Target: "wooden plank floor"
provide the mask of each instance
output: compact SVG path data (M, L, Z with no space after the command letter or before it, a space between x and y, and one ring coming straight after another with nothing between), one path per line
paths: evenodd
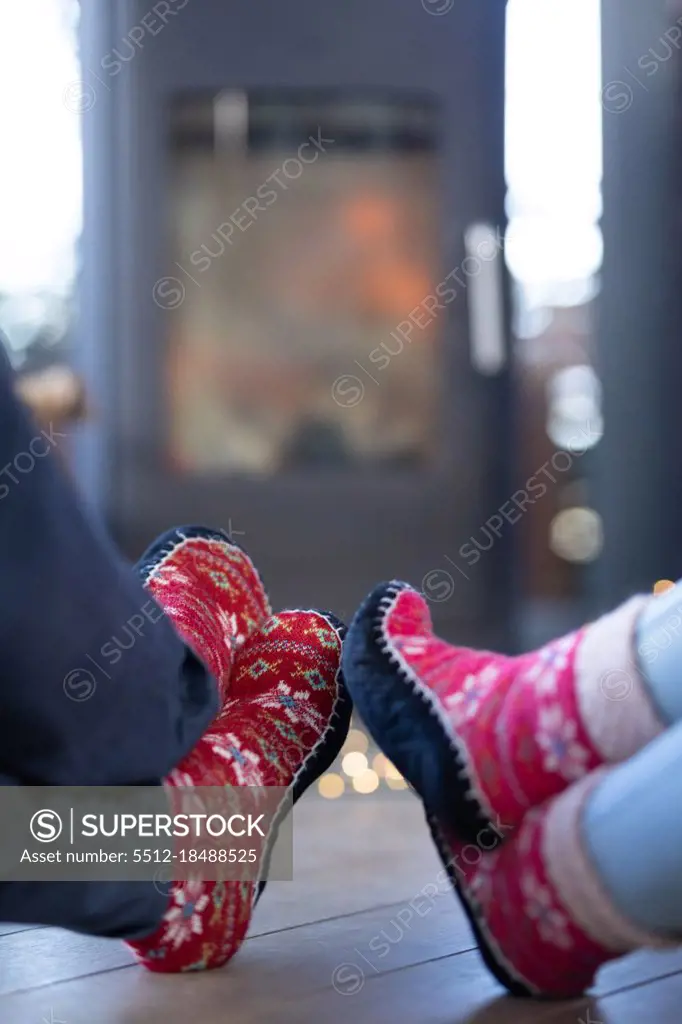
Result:
M302 801L295 811L295 882L271 884L258 907L249 940L229 967L210 974L174 977L151 976L132 962L124 947L114 941L88 939L50 928L30 929L9 925L0 927L0 1021L7 1024L188 1024L262 1024L330 1024L351 1021L355 1024L535 1024L638 1024L650 1020L660 1024L678 1024L682 1002L682 951L638 954L603 969L592 999L560 1004L537 1004L507 999L483 966L456 900L442 885L430 904L418 895L438 885L441 866L427 836L418 802L402 793L394 798L351 798L329 803L313 796Z

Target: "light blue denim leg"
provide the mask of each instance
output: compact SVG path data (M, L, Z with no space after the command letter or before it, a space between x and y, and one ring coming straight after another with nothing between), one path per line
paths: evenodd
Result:
M639 621L637 631L637 647L641 669L650 689L652 697L662 718L671 724L682 720L682 582L678 582L675 588L649 602Z
M614 904L629 921L649 931L682 937L682 721L668 730L628 761L618 767L595 789L586 806L583 818L584 835L598 873Z

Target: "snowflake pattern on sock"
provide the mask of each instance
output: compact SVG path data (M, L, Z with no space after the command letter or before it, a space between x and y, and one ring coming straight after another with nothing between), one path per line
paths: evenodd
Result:
M567 781L574 781L585 775L590 761L590 750L578 741L578 724L575 719L566 716L561 705L557 703L538 707L536 742L544 753L542 764L547 772L558 774Z
M467 845L429 816L432 835L471 922L487 964L503 984L517 995L532 995L562 999L579 997L592 985L599 967L642 944L661 945L653 936L637 935L615 910L595 872L582 838L581 809L594 784L595 773L561 795L530 811L504 844L477 857L467 856ZM580 924L577 903L587 915L587 923ZM608 932L611 942L596 938ZM583 894L575 901L576 887ZM566 893L573 893L574 899L567 898Z
M287 612L273 616L249 637L235 654L231 697L223 714L167 780L169 786L292 786L293 781L333 723L339 700L339 670L341 642L337 629L319 612ZM233 956L245 938L257 889L256 881L191 881L174 882L169 907L157 932L148 939L131 944L139 960L152 971L193 971L222 966ZM254 663L260 667L254 680L248 668ZM282 673L295 682L295 686L281 682Z
M225 536L216 531L205 531L205 536L196 536L193 528L184 535L182 530L170 531L158 540L141 562L144 584L172 620L175 628L192 648L200 650L202 658L220 684L221 694L225 698L235 653L255 630L263 625L271 614L270 604L259 575L249 556Z
M175 789L183 789L183 800L194 787L281 787L290 799L311 764L303 789L316 777L320 752L329 764L343 744L350 722L350 704L345 694L340 669L341 625L318 611L288 611L273 615L256 568L246 554L218 532L191 527L168 532L153 545L139 566L143 581L184 639L219 681L222 708L205 734L165 781L170 800ZM166 912L155 934L129 944L139 962L155 972L184 972L219 967L229 961L245 938L259 888L258 881L211 881L196 879L172 882ZM262 840L261 855L267 854L267 844Z
M463 763L470 767L465 783L490 821L497 815L508 825L519 821L527 811L603 763L580 716L575 687L575 661L585 630L576 631L530 654L514 657L450 646L433 634L429 611L424 597L406 586L387 603L382 615L382 634L388 651L398 658L412 683L422 692L435 698L462 754Z

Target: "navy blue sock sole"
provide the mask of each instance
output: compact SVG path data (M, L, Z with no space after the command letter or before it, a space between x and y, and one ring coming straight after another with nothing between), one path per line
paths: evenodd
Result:
M463 840L474 841L477 835L490 824L471 792L464 760L437 714L433 695L414 680L393 655L382 634L382 624L393 599L409 586L403 582L382 583L367 598L354 617L343 648L344 676L354 704L375 741L421 798L428 813L433 815Z

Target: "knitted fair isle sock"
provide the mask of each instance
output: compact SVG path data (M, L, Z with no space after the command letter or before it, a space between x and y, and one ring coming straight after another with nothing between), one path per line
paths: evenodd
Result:
M404 583L380 585L357 613L344 646L344 674L353 700L378 744L422 797L428 810L463 839L470 839L492 822L512 826L520 822L525 813L601 765L623 761L656 737L666 727L657 715L636 662L634 635L636 621L647 598L634 598L609 615L530 654L514 657L453 646L435 637L425 597Z
M350 722L350 704L345 695L340 673L341 631L335 620L320 612L284 612L269 619L236 651L229 697L218 719L166 781L168 787L284 787L287 796L296 800L334 760L345 740ZM244 940L260 888L260 877L276 835L270 834L259 849L260 876L251 881L179 881L172 884L168 908L155 934L130 944L138 960L150 970L164 973L218 968L232 958Z
M491 851L473 856L462 844L431 818L432 835L472 925L485 963L495 976L513 995L563 999L581 996L592 984L597 970L607 962L642 947L664 948L675 944L668 939L644 932L625 919L613 904L593 866L582 836L582 819L585 803L607 769L600 769L568 788L559 796L530 812L507 840Z

